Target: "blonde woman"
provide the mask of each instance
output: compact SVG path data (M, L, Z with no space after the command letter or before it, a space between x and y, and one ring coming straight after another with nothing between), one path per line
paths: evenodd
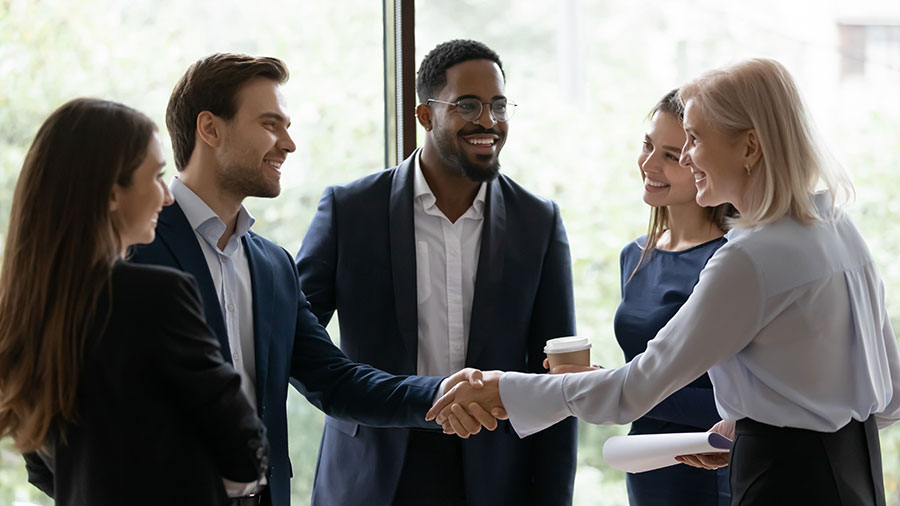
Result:
M645 414L655 405L708 370L722 422L715 429L736 436L730 456L732 505L883 505L885 501L877 430L900 419L900 356L885 306L884 287L862 236L838 204L852 190L844 174L825 160L791 75L773 60L754 59L705 74L682 88L687 139L680 162L693 171L699 205L733 204L740 214L727 241L709 261L687 302L638 356L621 368L576 374L544 375L486 372L484 389L457 385L428 412L450 426L470 423L464 409L474 400L497 416L507 415L519 436L527 436L573 414L590 423L627 423ZM685 461L712 467L728 463L694 455Z

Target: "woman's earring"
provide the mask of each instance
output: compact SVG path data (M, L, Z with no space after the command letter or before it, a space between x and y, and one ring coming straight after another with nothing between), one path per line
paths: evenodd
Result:
M749 165L746 165L745 168L748 176L751 175L751 169Z

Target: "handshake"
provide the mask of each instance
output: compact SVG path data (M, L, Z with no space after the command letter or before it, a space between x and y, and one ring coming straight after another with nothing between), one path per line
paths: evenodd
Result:
M444 393L433 405L426 414L426 420L433 420L442 426L445 434L455 434L464 439L480 432L482 428L492 431L498 426L498 420L506 420L508 416L501 397L499 383L504 371L483 371L471 368L465 368L447 378ZM599 367L566 364L553 367L550 371L551 374L592 371ZM550 370L550 363L545 358L543 366Z
M444 394L434 404L426 414L426 421L434 420L442 426L445 434L455 434L462 438L479 433L482 427L492 431L498 426L498 420L508 419L500 396L499 383L503 371L481 371L477 369L465 368L447 378Z

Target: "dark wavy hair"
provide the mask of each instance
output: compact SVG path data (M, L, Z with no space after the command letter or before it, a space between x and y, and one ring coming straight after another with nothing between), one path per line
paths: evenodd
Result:
M12 436L21 452L39 449L52 431L64 441L63 422L76 422L75 404L78 379L87 340L101 294L111 278L114 262L121 256L122 246L109 205L114 185L129 187L134 173L144 159L156 127L147 116L127 106L110 101L80 98L62 105L45 120L28 151L15 188L0 277L0 438Z

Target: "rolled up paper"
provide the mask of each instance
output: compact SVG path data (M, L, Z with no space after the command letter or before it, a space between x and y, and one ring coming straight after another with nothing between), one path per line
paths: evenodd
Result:
M731 450L732 441L723 435L713 432L699 432L695 433L680 433L614 436L607 440L603 447L603 457L609 465L616 469L632 473L644 472L677 464L675 456L706 453L725 453Z

